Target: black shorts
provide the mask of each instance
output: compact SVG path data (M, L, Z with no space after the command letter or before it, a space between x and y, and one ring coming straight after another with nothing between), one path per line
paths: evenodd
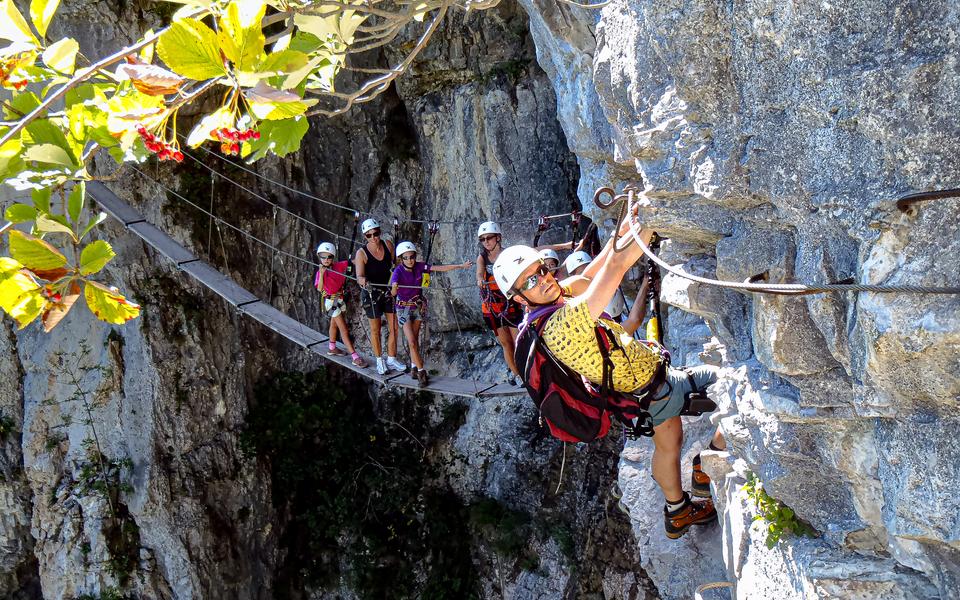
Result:
M383 317L384 314L390 314L394 313L394 299L385 288L379 288L374 291L372 295L366 290L361 289L361 303L368 319L377 319Z

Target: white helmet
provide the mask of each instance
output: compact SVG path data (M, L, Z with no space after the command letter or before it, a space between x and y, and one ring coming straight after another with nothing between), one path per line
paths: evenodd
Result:
M477 236L478 238L487 235L491 234L502 235L501 228L499 224L493 221L488 221L483 223L479 226Z
M544 260L551 259L555 260L559 264L560 262L558 254L552 249L544 249L539 252L540 258Z
M404 241L397 245L395 251L396 257L400 257L404 254L410 252L416 253L417 249L414 243L409 241Z
M573 253L565 259L563 264L564 268L568 274L573 274L574 271L581 266L588 264L594 259L585 251L578 251Z
M328 242L324 242L317 246L316 252L318 255L329 254L336 257L336 249L333 243Z
M512 298L515 294L513 288L517 281L526 269L536 263L542 262L540 255L535 249L527 246L517 245L504 249L496 260L493 269L493 276L502 293L508 298Z
M378 221L372 218L368 218L362 222L361 227L361 233L364 234L374 229L378 229L381 227Z

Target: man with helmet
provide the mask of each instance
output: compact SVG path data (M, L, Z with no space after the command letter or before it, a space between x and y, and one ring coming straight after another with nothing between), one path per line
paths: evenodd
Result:
M540 250L540 256L549 271L555 274L560 265L559 256L555 250L549 248Z
M358 281L361 288L361 301L370 324L372 349L376 359L376 370L381 375L385 375L389 369L401 372L406 370L404 365L397 360L397 321L394 312L394 304L389 292L388 284L393 268L393 244L389 241L381 239L381 226L374 218L368 218L361 223L361 231L367 242L357 250L354 260ZM382 355L381 326L382 319L386 319L388 331L387 352L386 361Z
M317 247L316 252L320 262L320 266L316 274L314 284L315 288L321 292L321 304L323 312L330 317L328 355L336 355L341 356L346 354L336 346L338 331L341 335L344 344L350 353L353 364L359 367L366 367L367 363L356 351L350 338L344 313L346 308L343 292L343 287L346 280L345 274L350 261L342 261L334 262L336 257L336 248L332 243L324 242Z
M390 279L391 293L395 298L397 319L403 330L408 343L411 362L411 376L416 379L421 387L426 386L429 380L419 348L419 335L422 322L426 319L427 303L423 294L424 278L428 273L449 271L468 268L473 265L470 261L457 265L431 265L417 260L417 248L411 241L404 241L397 245L396 253L399 263L394 270Z
M639 246L633 242L621 252L614 252L611 239L594 261L588 263L579 276L569 277L559 284L544 264L537 250L524 246L514 246L504 250L494 264L493 275L505 295L516 299L530 311L551 308L545 322L537 321L540 338L554 358L571 370L602 389L609 384L618 393L649 393L653 401L648 405L653 424L655 448L652 461L653 476L665 495L664 522L668 538L679 538L691 525L708 523L716 519L716 512L710 499L709 478L696 467L691 489L695 495L708 498L703 501L691 501L681 482L680 457L683 435L680 417L686 396L693 391L704 389L717 379L713 367L697 367L686 372L670 367L664 368L664 356L654 348L634 339L617 322L601 317L627 272L643 255ZM616 347L606 350L599 348L598 328L604 328L606 338L616 340ZM725 442L718 430L709 446L714 449L725 449ZM639 234L647 243L654 232L645 229ZM629 221L625 220L620 233L628 234ZM604 382L604 374L613 379Z

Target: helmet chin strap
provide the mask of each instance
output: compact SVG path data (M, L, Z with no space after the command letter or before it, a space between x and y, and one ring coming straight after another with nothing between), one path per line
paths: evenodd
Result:
M534 307L549 306L557 303L561 299L563 295L562 288L557 297L553 300L549 302L545 303L539 303L531 301L523 292L517 291L517 295L521 296L528 304L530 306Z

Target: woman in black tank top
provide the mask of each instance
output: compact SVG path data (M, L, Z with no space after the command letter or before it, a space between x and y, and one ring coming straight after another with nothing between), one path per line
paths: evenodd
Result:
M396 359L398 329L393 300L387 287L393 268L393 250L389 243L381 239L379 223L372 219L367 219L361 228L367 243L360 248L355 257L355 264L358 277L363 283L361 291L361 301L370 324L372 349L376 360L376 371L383 376L388 370L403 371L407 368ZM383 356L381 341L381 324L386 319L388 332L386 360ZM371 250L382 252L382 258L377 259Z

